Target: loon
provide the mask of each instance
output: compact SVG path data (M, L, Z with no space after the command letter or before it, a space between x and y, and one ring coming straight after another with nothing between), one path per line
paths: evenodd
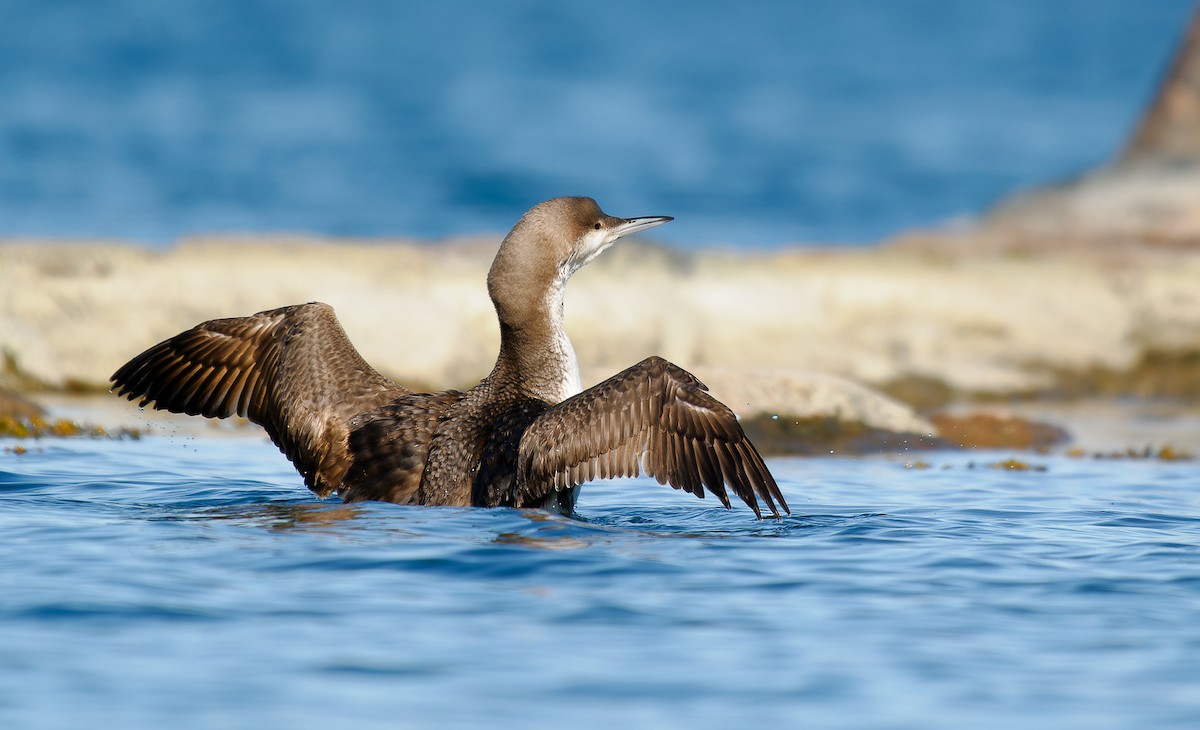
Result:
M501 345L493 371L466 392L415 393L388 379L368 365L351 343L329 305L316 302L263 311L251 316L209 320L151 347L118 369L111 378L113 393L170 412L224 419L236 413L261 426L320 498L336 493L347 502L374 500L414 505L538 508L572 514L582 484L594 479L647 475L703 499L706 488L730 509L726 486L761 518L759 498L776 518L789 509L771 473L730 410L691 373L655 355L583 391L576 356L563 326L563 291L569 278L620 238L674 220L666 216L619 218L605 214L591 197L561 197L542 202L526 212L501 243L486 281L499 321Z

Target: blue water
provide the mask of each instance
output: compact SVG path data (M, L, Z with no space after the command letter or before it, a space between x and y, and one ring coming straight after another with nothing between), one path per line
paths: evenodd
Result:
M745 508L728 511L643 480L590 485L581 497L578 521L534 512L336 504L312 499L274 448L256 438L176 438L123 441L59 440L34 443L25 455L0 450L0 722L4 728L445 727L1195 728L1200 715L1200 466L1034 457L1046 472L1005 472L983 466L1003 454L924 454L932 469L907 469L900 458L771 460L794 517L756 522Z
M616 215L676 215L656 236L673 243L767 246L797 241L868 241L907 228L976 213L1015 188L1068 176L1109 158L1125 138L1164 70L1195 0L855 0L772 0L750 3L551 0L497 3L291 0L5 0L0 12L0 235L103 236L162 243L195 232L281 229L343 235L428 237L506 230L529 204L559 194L591 194Z

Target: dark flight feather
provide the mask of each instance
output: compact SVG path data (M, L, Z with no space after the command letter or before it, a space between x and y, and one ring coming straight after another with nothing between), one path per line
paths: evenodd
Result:
M347 441L349 422L355 415L377 408L409 392L376 372L358 355L328 304L312 303L265 311L246 317L209 320L150 348L117 370L111 379L118 395L171 412L222 418L236 414L264 427L271 439L301 472L308 487L322 497L338 489L349 460Z
M777 505L790 514L788 506L758 452L746 438L732 411L707 393L707 388L693 375L662 358L652 357L553 407L532 422L521 439L518 460L517 503L536 503L552 490L570 489L592 478L636 476L642 471L661 482L703 498L705 487L729 508L726 486L760 516L758 498L764 502L773 515L779 516Z

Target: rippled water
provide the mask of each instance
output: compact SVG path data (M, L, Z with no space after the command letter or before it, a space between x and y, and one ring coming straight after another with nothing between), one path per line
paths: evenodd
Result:
M273 448L256 439L157 437L134 441L61 440L29 443L29 453L0 452L0 727L483 727L732 727L765 722L788 727L1196 727L1200 719L1200 475L1198 465L1035 458L1047 471L1009 472L984 467L1001 454L935 454L930 469L907 469L900 459L772 460L795 516L758 523L744 507L730 512L645 481L592 484L583 493L578 520L511 510L437 509L316 502Z

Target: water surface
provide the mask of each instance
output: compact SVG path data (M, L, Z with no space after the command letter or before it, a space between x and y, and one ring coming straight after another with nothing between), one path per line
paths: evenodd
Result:
M932 469L909 469L902 458L771 460L794 516L759 522L744 508L729 511L643 480L585 487L575 520L534 512L338 504L313 499L274 448L256 438L165 437L135 441L67 440L27 442L28 454L0 451L0 721L3 727L480 727L728 727L767 723L784 727L923 728L1195 727L1200 720L1200 469L1197 465L1036 457L1046 471L1010 472L984 466L1008 454L924 454Z

